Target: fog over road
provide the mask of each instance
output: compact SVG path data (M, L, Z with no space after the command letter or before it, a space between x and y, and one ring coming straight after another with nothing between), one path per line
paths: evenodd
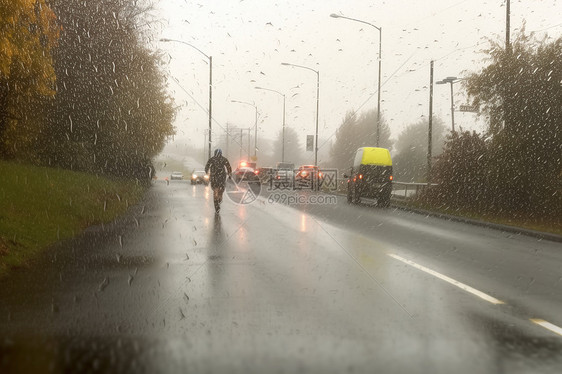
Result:
M60 244L28 268L18 270L0 282L0 373L57 371L170 373L185 372L254 373L275 372L334 373L351 372L446 373L559 373L562 369L562 308L562 257L561 244L396 210L346 204L345 197L337 197L337 203L286 205L268 202L267 194L251 204L237 205L225 197L220 217L214 215L211 190L201 185L191 186L188 181L156 181L142 202L114 224L91 228L77 238Z

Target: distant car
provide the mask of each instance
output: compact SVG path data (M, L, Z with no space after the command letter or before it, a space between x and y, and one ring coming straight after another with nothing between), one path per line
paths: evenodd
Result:
M305 187L319 186L322 179L323 175L317 166L311 165L304 165L300 166L295 175L295 185L298 187Z
M257 169L257 174L259 178L262 183L267 183L273 176L275 172L275 170L271 167L261 167Z
M170 180L183 180L183 172L173 171L171 175Z
M209 175L204 172L206 171L201 170L197 170L192 173L191 179L191 183L192 185L201 184L201 183L207 185L209 184Z
M258 176L258 174L253 168L247 167L240 167L235 170L232 175L233 179L235 183L239 183L243 181L250 182L260 182L260 180Z
M277 169L273 171L272 181L271 182L274 188L278 188L283 189L292 188L294 185L294 169L283 168L281 169Z

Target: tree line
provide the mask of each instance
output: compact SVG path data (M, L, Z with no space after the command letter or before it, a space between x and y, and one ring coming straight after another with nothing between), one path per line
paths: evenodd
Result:
M427 169L427 141L428 121L422 120L409 126L393 141L383 118L381 122L381 147L393 147L394 173L397 180L425 182L431 180L439 185L428 190L423 198L432 205L455 210L476 211L481 213L525 218L540 217L560 219L562 215L562 38L537 40L522 30L507 50L500 42L490 41L490 46L486 53L490 63L481 71L470 74L463 82L466 92L487 122L487 129L482 133L463 131L447 133L442 121L435 117L433 121L433 167L430 176ZM374 110L360 116L350 111L342 121L331 149L332 164L341 169L350 167L356 149L362 146L373 146L376 121Z
M421 182L427 180L427 170L428 122L427 117L407 126L395 139L391 138L390 127L381 115L380 140L379 147L391 149L393 157L393 173L396 180L411 182ZM350 110L343 119L335 135L335 140L330 148L331 164L342 171L351 167L357 149L361 147L371 147L376 145L377 112L375 108L360 115ZM441 154L445 139L445 127L443 121L439 118L433 118L432 155Z
M488 120L488 130L483 134L464 132L451 134L447 140L444 153L436 159L433 178L440 186L429 190L426 198L433 203L447 206L452 209L468 209L514 217L552 217L559 220L562 214L562 38L537 40L522 31L507 50L498 42L492 42L487 52L491 63L481 71L470 75L464 84L468 94L473 98L473 103Z
M151 160L162 149L168 136L174 133L172 123L174 116L173 101L166 92L165 79L160 68L161 56L144 46L139 26L143 16L149 9L127 0L96 0L92 1L72 0L0 1L0 29L8 47L0 49L0 157L77 170L147 180L151 175Z
M331 147L330 152L332 167L342 170L347 169L352 165L357 149L366 146L375 146L376 142L376 135L378 122L376 108L361 114L350 110L345 116L335 135L335 139ZM393 143L390 137L390 129L382 114L380 120L380 139L379 146L385 148L391 148Z

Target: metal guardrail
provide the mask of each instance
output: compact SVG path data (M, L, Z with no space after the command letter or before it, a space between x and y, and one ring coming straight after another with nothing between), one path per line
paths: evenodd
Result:
M393 187L392 192L394 198L405 199L411 198L419 193L429 186L436 186L439 184L433 183L430 184L426 183L407 182L393 181L392 183Z
M396 181L392 181L392 198L403 200L408 199L413 197L422 191L429 186L435 186L439 185L435 183L427 184L429 183L406 182ZM338 186L337 191L344 194L347 193L347 178L337 178L337 184Z
M433 183L430 184L426 183L410 182L392 181L392 198L395 199L404 200L412 198L430 186L436 186L439 184ZM335 180L336 184L334 189L333 180L328 189L325 187L320 189L325 192L336 192L342 194L347 194L347 178L341 178L339 172ZM262 184L267 184L271 182L271 175L261 177ZM291 182L287 187L294 185ZM279 181L279 183L284 182L288 181Z

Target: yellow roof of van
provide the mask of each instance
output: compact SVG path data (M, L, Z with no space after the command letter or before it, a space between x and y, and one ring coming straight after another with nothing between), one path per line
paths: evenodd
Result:
M389 150L385 148L371 147L363 147L363 152L361 164L366 165L392 166L392 161Z

